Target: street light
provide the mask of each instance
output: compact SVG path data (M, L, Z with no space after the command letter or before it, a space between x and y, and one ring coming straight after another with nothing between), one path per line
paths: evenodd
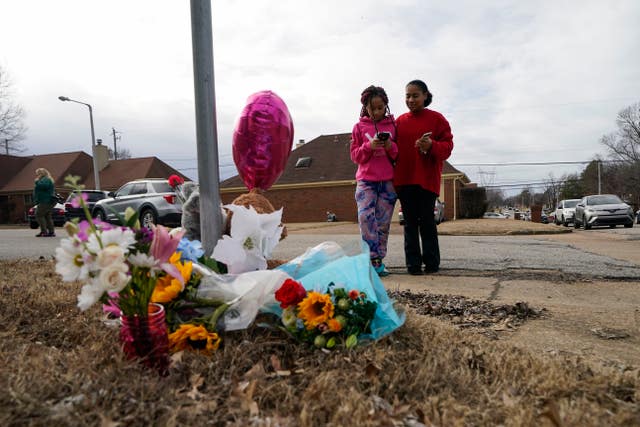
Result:
M92 107L90 104L71 99L65 96L60 96L57 98L61 101L68 101L73 102L87 106L89 110L91 131L92 145L92 154L94 174L95 189L100 190L100 185L99 170L98 172L96 153L95 147L96 145L93 120Z

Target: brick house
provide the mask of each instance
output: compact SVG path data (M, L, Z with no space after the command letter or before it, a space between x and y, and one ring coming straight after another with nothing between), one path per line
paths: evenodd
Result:
M69 189L64 186L64 178L69 175L81 176L80 182L88 189L95 188L92 157L82 151L47 154L22 157L9 155L0 155L0 224L25 222L27 210L32 206L32 193L34 185L35 173L36 168L44 168L50 171L55 180L55 188L58 193L66 197L69 193ZM172 174L186 177L156 157L135 158L118 160L109 160L104 156L98 156L98 162L101 190L114 191L127 182L140 178L167 177Z
M265 195L277 209L284 206L283 222L310 222L325 221L327 210L335 213L339 221L357 221L357 211L355 201L355 175L357 167L350 159L350 133L322 135L306 143L300 142L291 153L283 173ZM440 200L445 203L445 219L456 219L456 214L459 203L459 189L465 186L472 185L466 175L445 162L443 170ZM228 203L247 190L239 176L235 176L220 182L220 192L223 203Z

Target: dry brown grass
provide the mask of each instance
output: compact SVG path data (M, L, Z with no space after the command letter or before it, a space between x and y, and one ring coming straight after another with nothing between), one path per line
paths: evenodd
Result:
M538 357L499 342L457 330L439 320L410 313L405 326L376 345L327 354L295 345L279 334L257 327L245 332L225 335L224 346L211 358L189 353L177 355L169 377L161 378L137 364L124 361L118 345L117 330L103 325L98 308L80 314L74 303L80 285L62 283L54 273L52 261L1 262L0 357L0 425L104 425L115 426L162 425L343 426L440 425L557 425L590 426L640 424L640 397L638 372L595 371L578 359Z

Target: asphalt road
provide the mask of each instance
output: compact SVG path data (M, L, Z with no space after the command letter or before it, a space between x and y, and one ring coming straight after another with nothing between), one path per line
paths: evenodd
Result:
M545 235L525 236L440 236L441 266L441 275L467 274L482 272L490 274L503 271L550 274L636 281L640 279L640 257L627 255L640 253L640 226L629 229L618 228L585 231L581 230L558 237ZM0 229L0 259L24 259L53 258L60 239L65 234L63 229L57 227L58 238L35 238L36 231L25 229ZM355 234L291 234L277 246L272 258L289 260L304 253L307 249L325 241L334 241L342 245L357 245L359 236ZM390 235L386 265L393 273L404 273L403 237L399 235Z

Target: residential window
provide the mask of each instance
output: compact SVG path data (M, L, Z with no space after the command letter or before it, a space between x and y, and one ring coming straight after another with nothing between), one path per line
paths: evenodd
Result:
M311 161L312 160L311 157L300 157L297 161L295 167L296 168L306 168L310 167Z

